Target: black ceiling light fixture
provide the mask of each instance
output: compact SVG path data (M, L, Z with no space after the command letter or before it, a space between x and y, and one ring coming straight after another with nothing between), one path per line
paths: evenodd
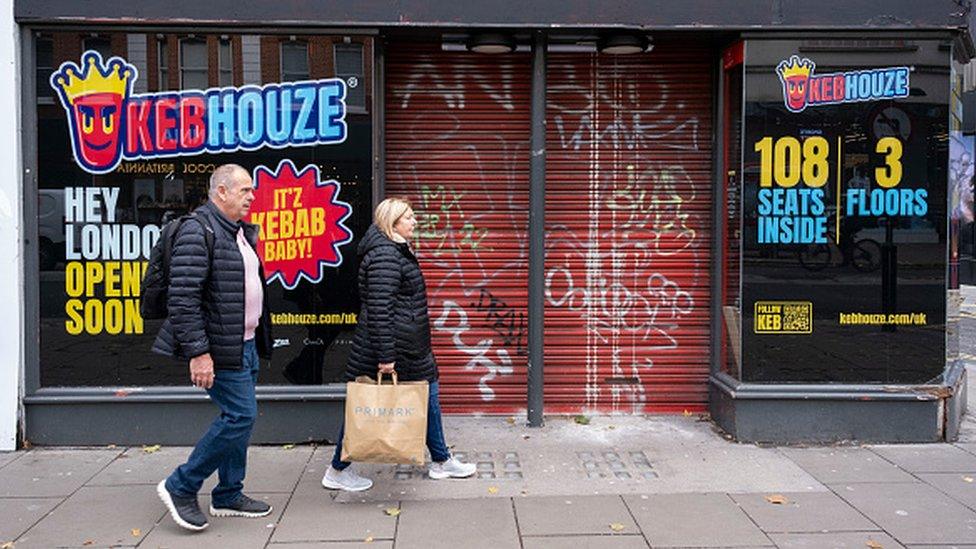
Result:
M649 38L641 34L629 33L617 33L602 37L597 44L597 48L600 53L616 55L622 55L642 53L651 50L653 47Z
M515 39L511 35L495 32L485 32L471 34L466 41L466 46L469 51L488 54L510 53L516 50L517 45Z

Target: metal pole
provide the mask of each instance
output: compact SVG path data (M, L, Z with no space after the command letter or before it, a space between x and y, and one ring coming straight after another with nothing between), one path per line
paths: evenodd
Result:
M536 32L534 36L532 65L531 130L529 237L529 270L528 333L528 426L540 428L543 424L544 403L543 350L545 242L546 120L546 62L547 36L541 32Z

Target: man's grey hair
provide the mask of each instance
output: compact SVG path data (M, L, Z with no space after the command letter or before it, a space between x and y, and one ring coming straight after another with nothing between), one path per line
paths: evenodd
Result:
M243 179L241 176L249 176L249 173L242 166L235 164L224 164L217 167L212 174L210 178L209 189L209 195L212 199L216 194L218 185L223 185L230 190L234 189L239 181Z

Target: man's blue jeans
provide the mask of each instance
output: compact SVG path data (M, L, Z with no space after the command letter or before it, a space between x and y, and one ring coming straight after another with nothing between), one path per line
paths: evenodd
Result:
M450 459L450 453L446 443L443 431L441 412L439 401L439 385L437 381L429 384L429 393L427 427L426 442L432 461L442 462ZM341 461L341 452L344 429L341 424L337 438L335 451L332 461L332 467L337 470L342 470L349 466L352 462Z
M220 408L221 414L214 420L209 429L196 445L187 462L177 468L167 479L166 487L172 494L182 497L195 497L203 483L214 471L218 471L219 482L212 492L213 506L225 506L233 504L241 496L246 468L247 450L252 430L257 414L255 391L259 368L259 362L254 339L244 342L242 369L236 370L216 369L213 386L207 390L212 401Z

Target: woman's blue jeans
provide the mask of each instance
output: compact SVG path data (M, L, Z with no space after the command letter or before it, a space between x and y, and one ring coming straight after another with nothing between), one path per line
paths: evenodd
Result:
M432 461L437 462L442 462L450 459L450 453L446 443L443 430L441 409L439 403L439 382L432 382L429 386L428 412L426 442ZM332 467L337 470L342 470L349 466L351 462L341 461L341 453L344 430L342 425L340 425L335 451L332 461Z

